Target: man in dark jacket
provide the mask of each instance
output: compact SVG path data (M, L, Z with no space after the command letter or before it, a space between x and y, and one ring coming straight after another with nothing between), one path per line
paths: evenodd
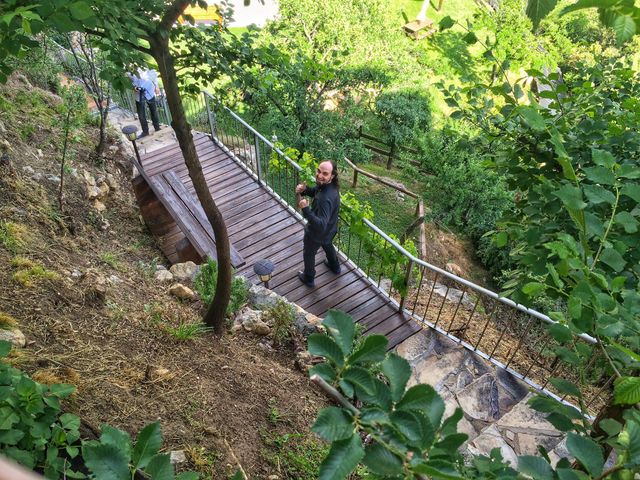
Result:
M338 216L340 204L340 198L337 167L335 161L325 161L319 164L316 175L316 186L310 188L303 184L296 185L296 193L314 198L310 207L307 199L301 199L299 203L303 216L308 222L305 228L303 246L304 272L298 272L299 279L308 287L314 287L315 269L315 255L321 246L325 252L326 256L325 263L334 274L340 274L340 266L335 248L332 243L337 232Z

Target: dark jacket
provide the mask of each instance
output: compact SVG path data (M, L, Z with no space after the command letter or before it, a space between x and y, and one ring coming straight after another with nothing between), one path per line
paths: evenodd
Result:
M313 198L311 205L302 209L302 214L308 221L305 231L313 240L321 244L331 243L337 232L338 217L340 204L340 196L338 188L332 183L318 187L308 187L302 194Z

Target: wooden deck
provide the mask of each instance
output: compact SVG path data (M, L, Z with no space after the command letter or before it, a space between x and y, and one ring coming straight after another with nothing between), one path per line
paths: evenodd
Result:
M302 269L302 250L303 222L266 190L230 155L220 148L205 134L193 133L200 161L212 195L225 220L231 242L246 262L236 273L258 282L253 270L254 263L261 259L270 259L275 265L275 272L270 284L271 289L310 312L321 317L331 308L347 312L359 323L365 326L366 333L379 333L388 336L390 349L420 330L420 326L405 315L398 313L394 306L341 256L342 272L335 276L323 263L325 257L321 249L316 258L316 271L315 288L307 288L297 279L297 272ZM177 143L141 156L142 165L147 176L151 177L173 170L191 193L195 192L179 147ZM177 262L176 242L183 238L178 226L174 224L168 233L161 238L163 250L171 262Z

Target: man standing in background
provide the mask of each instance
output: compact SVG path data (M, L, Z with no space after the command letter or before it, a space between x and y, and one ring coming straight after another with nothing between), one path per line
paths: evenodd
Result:
M338 217L340 205L340 198L337 166L334 161L324 161L319 164L316 173L316 186L310 188L303 184L296 185L296 193L314 198L310 207L307 199L301 199L298 206L302 209L302 214L308 222L305 228L303 246L304 271L298 272L298 277L303 284L311 288L315 286L314 280L315 276L315 255L321 246L325 252L326 256L325 263L334 274L339 274L341 270L336 250L332 242L337 232Z
M142 133L139 138L145 137L149 135L149 128L146 116L146 105L148 105L151 113L151 118L155 131L161 130L157 109L156 100L156 86L149 79L138 76L132 74L128 74L134 88L134 95L138 116L142 130Z

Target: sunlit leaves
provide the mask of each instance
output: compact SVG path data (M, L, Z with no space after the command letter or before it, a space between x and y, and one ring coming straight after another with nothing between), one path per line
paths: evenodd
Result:
M540 21L554 9L557 3L557 0L528 0L526 10L526 14L532 21L534 29L538 27Z
M637 404L640 400L640 377L622 377L616 380L614 388L614 399L615 403L629 405Z

